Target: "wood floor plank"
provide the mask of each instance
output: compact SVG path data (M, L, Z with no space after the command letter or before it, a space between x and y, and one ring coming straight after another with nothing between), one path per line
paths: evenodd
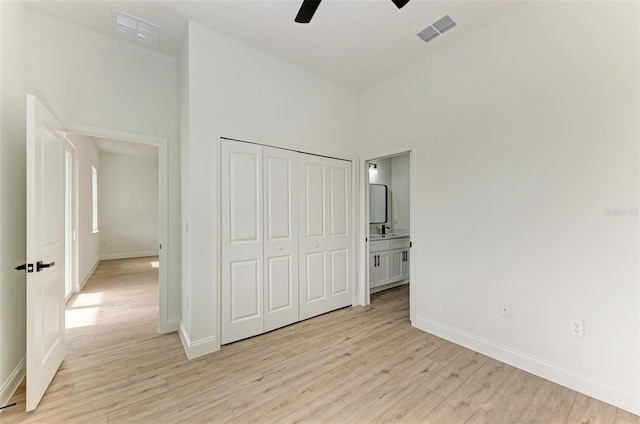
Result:
M616 419L616 408L610 405L582 394L578 393L569 417L567 422L570 424L603 424L614 423Z
M573 407L578 392L576 392L564 387L548 381L544 381L520 417L521 421L533 423L555 423L559 422L566 423Z
M0 412L1 424L60 423L299 423L415 423L419 422L470 423L514 423L519 422L640 424L638 417L414 328L409 323L408 285L371 295L370 306L346 308L223 347L220 351L188 361L177 334L157 334L158 301L156 257L101 262L81 293L72 297L67 306L67 356L36 411L24 413L26 390L24 381L12 398L18 405Z
M624 410L616 408L616 419L615 424L640 424L640 416L636 415Z

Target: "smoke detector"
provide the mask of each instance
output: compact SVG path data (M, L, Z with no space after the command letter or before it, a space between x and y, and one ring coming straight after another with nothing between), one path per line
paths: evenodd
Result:
M112 9L113 23L114 31L118 34L125 36L148 46L155 48L157 48L160 34L160 28L159 26L135 17L114 9Z

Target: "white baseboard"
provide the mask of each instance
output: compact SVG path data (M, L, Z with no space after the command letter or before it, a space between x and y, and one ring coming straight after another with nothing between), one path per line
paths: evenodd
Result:
M389 289L401 286L402 285L409 284L409 279L405 279L405 280L398 281L396 282L381 286L375 287L370 289L370 294L372 294Z
M90 269L83 278L82 281L80 285L80 292L84 287L85 285L96 269L100 262L100 258L98 258Z
M160 251L149 251L131 252L119 253L105 254L101 254L101 260L108 260L123 259L136 258L145 257L158 256Z
M162 334L178 331L180 330L180 321L177 317L172 319L168 319L165 323L160 323L159 333Z
M191 359L211 353L219 349L216 343L215 337L211 337L193 342L190 341L185 329L181 324L180 326L179 335L182 342L183 346L188 359Z
M435 335L513 366L548 380L615 406L633 413L640 415L640 394L622 390L580 375L522 352L517 351L511 348L440 323L417 315L412 322L413 326L424 331Z
M7 380L0 388L0 406L4 406L8 403L15 392L25 377L26 373L25 358L23 358L18 364Z

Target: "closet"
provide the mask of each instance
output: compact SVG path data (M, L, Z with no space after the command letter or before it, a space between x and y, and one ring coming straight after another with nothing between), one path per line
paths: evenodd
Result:
M222 139L221 147L221 343L225 344L262 333L351 304L352 244L351 215L351 162L233 140Z

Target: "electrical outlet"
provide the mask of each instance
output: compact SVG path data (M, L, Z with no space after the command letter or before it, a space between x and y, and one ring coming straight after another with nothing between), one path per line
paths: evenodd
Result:
M510 318L511 316L511 307L510 303L509 303L504 302L500 303L500 315L504 317Z
M570 319L570 333L573 335L580 337L584 337L584 321L575 319Z

